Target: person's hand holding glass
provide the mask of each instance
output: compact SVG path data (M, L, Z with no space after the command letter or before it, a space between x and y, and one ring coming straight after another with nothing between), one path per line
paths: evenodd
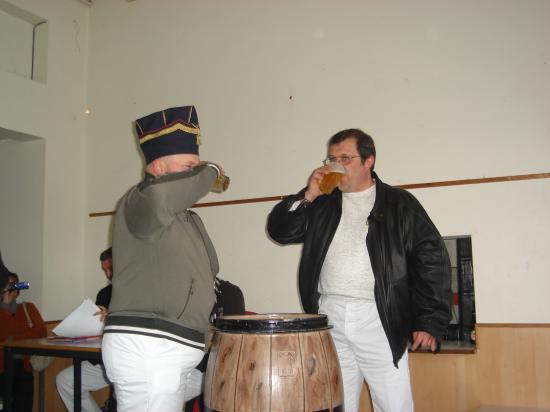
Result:
M324 166L313 171L308 182L308 187L306 191L305 196L308 201L312 202L320 195L325 194L330 194L338 185L345 174L345 169L343 165L349 164L354 157L361 157L359 156L344 156L338 157L330 156L323 160Z
M226 191L229 186L230 182L230 178L226 175L224 169L220 165L210 162L204 162L209 166L215 169L218 175L211 188L211 192L218 193L222 193Z

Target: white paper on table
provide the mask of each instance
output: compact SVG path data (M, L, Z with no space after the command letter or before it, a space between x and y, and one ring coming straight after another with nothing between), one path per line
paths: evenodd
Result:
M100 309L88 298L87 298L57 326L52 331L55 335L73 338L95 336L101 335L104 324L100 319L100 315L95 315Z

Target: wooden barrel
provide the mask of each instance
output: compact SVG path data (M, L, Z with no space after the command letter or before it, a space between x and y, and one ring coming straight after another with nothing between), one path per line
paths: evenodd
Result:
M338 360L330 332L326 315L290 314L262 314L260 315L226 316L216 319L210 354L206 370L204 398L206 410L214 412L292 412L343 411L343 392L341 374Z

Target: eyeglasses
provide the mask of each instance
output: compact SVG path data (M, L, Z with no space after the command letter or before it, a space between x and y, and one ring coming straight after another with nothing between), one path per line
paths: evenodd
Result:
M344 156L337 157L333 156L329 156L325 159L324 159L322 164L327 165L332 162L336 162L345 165L349 164L354 158L361 157L360 155L352 156L342 155Z

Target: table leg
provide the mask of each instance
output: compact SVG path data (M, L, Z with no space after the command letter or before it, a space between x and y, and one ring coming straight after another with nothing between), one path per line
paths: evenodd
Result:
M38 371L39 383L39 391L38 408L39 412L44 412L45 410L45 371L43 370L39 372Z
M13 353L12 348L8 347L4 347L4 392L3 407L5 412L12 412L13 408L13 380L14 370Z
M74 375L74 412L81 412L81 360L73 357Z

